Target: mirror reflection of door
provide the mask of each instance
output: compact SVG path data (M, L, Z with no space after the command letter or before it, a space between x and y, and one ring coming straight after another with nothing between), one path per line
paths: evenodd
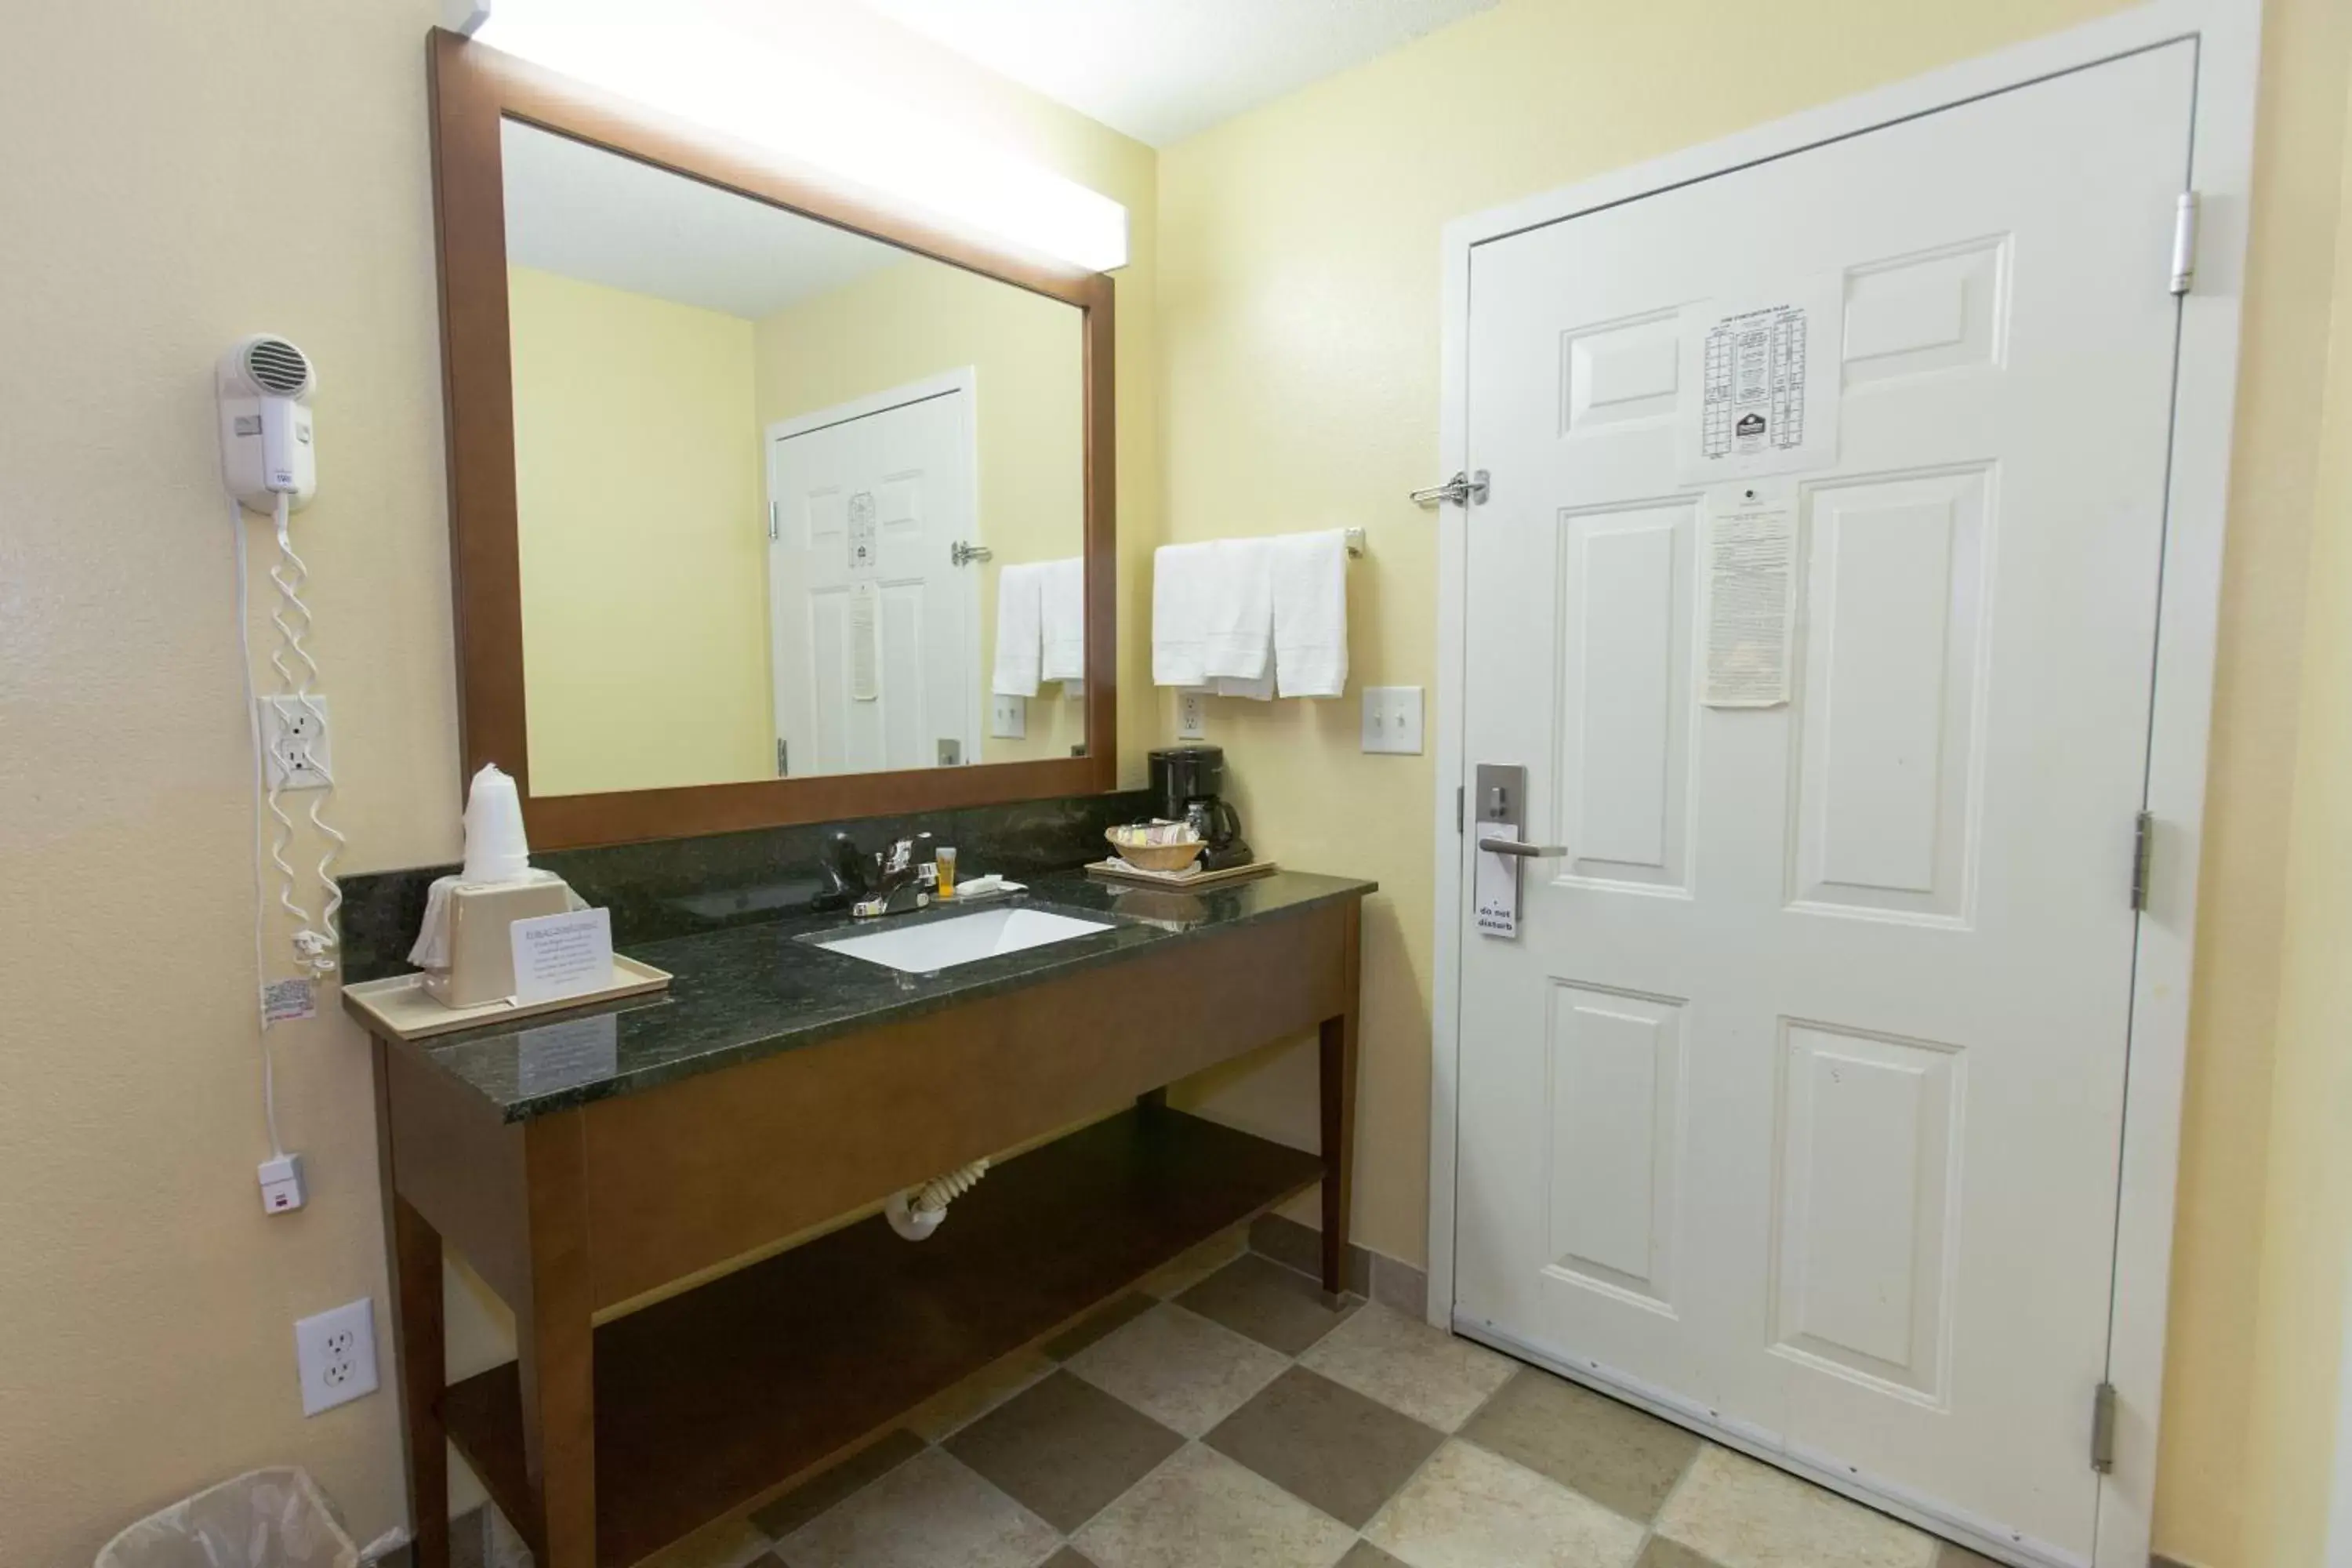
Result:
M979 759L978 570L953 547L975 541L974 375L969 370L780 423L769 431L772 614L778 772L787 776L958 765Z
M1085 314L1072 304L511 120L502 127L528 758L532 795L565 795L1068 756L1087 741L1082 701L991 700L1004 568L1079 558L1085 537Z

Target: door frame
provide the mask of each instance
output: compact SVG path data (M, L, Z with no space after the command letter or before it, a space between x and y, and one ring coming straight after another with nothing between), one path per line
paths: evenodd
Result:
M962 443L965 447L967 510L972 543L981 543L981 486L976 366L966 365L821 409L770 423L763 431L761 462L772 530L767 564L770 629L771 721L775 741L782 741L777 681L781 672L774 551L780 542L781 520L773 462L774 447L782 440L952 394L964 394ZM980 579L976 573L963 584L965 652L976 679L962 718L965 766L975 763L983 728L983 703L977 682L982 674Z
M2152 882L2137 933L2107 1375L2116 1390L2115 1466L2099 1482L2095 1568L2144 1568L2149 1557L2220 593L2249 225L2262 25L2262 0L2149 0L2133 9L1612 173L1452 221L1442 236L1440 475L1466 469L1469 265L1475 246L2185 38L2199 46L2190 167L2202 208L2195 281L2180 310L2146 806L2156 820ZM1447 503L1439 513L1439 681L1436 716L1435 865L1428 1320L1454 1327L1464 854L1456 802L1444 784L1466 780L1463 726L1467 577L1465 507ZM1811 1478L1901 1512L1901 1503L1799 1461ZM1719 1440L1786 1464L1792 1457L1717 1430Z

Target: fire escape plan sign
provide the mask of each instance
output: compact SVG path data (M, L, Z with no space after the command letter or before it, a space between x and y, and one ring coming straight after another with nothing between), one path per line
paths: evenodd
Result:
M1753 300L1711 301L1685 309L1682 324L1683 384L1699 391L1684 414L1678 448L1681 482L1692 486L1829 467L1836 460L1841 361L1843 280L1832 274Z

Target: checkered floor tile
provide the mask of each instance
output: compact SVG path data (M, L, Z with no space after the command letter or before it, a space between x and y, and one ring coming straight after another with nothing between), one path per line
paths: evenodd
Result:
M656 1559L651 1568L1992 1568L1982 1559L1628 1407L1371 1303L1328 1307L1314 1282L1226 1237L910 1414L902 1426L740 1519L723 1521Z

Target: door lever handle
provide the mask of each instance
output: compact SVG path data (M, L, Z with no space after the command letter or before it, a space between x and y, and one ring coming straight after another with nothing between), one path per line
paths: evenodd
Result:
M1488 837L1477 840L1479 850L1523 858L1565 858L1570 852L1566 846L1532 844L1516 840Z

